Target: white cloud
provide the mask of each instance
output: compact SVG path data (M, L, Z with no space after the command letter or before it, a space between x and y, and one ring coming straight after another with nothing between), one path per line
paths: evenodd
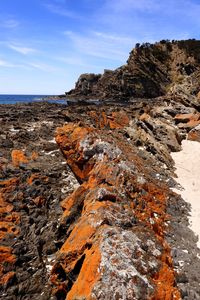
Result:
M82 56L73 56L69 55L65 57L57 57L56 60L65 63L67 65L82 67L86 68L95 69L98 71L103 69L101 65L94 64L87 62L87 60L86 59L81 57Z
M64 4L66 3L66 0L54 0L55 3Z
M134 0L105 0L103 4L96 13L95 18L101 28L107 28L111 32L118 30L118 34L133 35L138 42L147 41L153 41L165 38L176 39L188 32L190 37L194 37L194 32L196 37L199 31L200 21L199 14L200 16L200 2L193 0L166 0L162 1L158 0L142 0L138 1Z
M54 4L52 4L48 3L50 4L45 4L45 7L51 12L55 14L56 14L66 17L74 19L81 19L81 16L80 16L76 13L68 9L67 8L60 5Z
M117 0L119 1L113 0L107 0L105 8L109 10L111 10L116 13L117 12L121 12L119 13L126 12L130 12L134 10L137 11L146 11L146 12L150 11L154 11L159 9L160 7L160 1L154 0L142 0L138 1L134 0Z
M127 58L127 54L137 41L130 37L129 37L112 34L101 32L89 31L91 32L84 34L86 35L81 35L76 33L68 32L68 31L63 33L70 39L70 41L74 47L74 49L78 49L82 53L96 57L105 59L116 60L120 62L124 62Z
M49 72L53 72L57 70L57 69L49 65L43 63L37 62L30 62L32 63L28 63L27 65L36 69L41 70L39 71Z
M8 68L13 67L14 67L16 66L4 60L1 60L0 58L0 67L10 67Z
M119 13L121 14L125 12L129 14L131 14L134 12L155 13L159 11L163 14L174 13L178 13L190 14L191 12L196 13L195 10L200 10L200 4L193 0L175 0L177 1L171 0L164 1L156 0L142 0L138 1L134 0L106 0L105 5L105 6L101 8L105 11L109 11L115 13Z
M13 50L21 54L26 55L37 52L37 50L29 47L20 46L11 44L8 44L8 47Z
M31 69L29 68L24 64L12 63L6 60L4 60L0 59L0 67L13 68L18 68L27 69Z
M12 19L3 20L2 19L1 24L0 26L4 28L10 29L14 29L18 27L19 27L20 23L16 20L11 18Z
M16 63L12 63L6 60L0 59L0 67L13 68L19 68L27 70L36 69L41 70L39 71L50 72L55 72L53 71L58 70L58 68L53 67L47 64L42 63L38 62L28 62Z
M109 34L102 32L96 31L92 32L98 37L103 39L109 41L109 40L114 42L127 43L129 44L133 42L133 39L129 37L116 35L117 34Z
M64 34L68 36L73 36L73 32L69 30L65 30L67 31L64 31Z

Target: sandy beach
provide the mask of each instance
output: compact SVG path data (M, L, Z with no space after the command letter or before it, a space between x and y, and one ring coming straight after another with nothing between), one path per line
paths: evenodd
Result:
M191 209L190 224L191 228L194 232L199 238L197 245L200 249L200 143L194 141L184 140L182 143L182 150L179 152L175 152L171 154L175 162L176 172L177 176L176 181L182 186L183 190L174 190L178 193L183 197L183 199L191 204Z

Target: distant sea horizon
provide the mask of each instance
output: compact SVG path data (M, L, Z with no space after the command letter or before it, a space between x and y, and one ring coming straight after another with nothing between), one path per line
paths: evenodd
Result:
M25 103L30 103L34 102L45 101L62 104L66 104L68 103L64 100L56 99L48 99L48 97L57 97L54 95L37 95L13 94L0 94L0 104L8 104Z

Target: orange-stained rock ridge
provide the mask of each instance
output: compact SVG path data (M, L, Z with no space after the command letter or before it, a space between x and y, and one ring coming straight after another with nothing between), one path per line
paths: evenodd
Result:
M0 188L1 186L0 195L0 241L4 239L9 233L13 238L19 234L19 229L20 215L14 211L14 208L11 202L9 201L8 196L16 187L18 183L18 178L13 178L9 180L0 181ZM0 285L7 285L14 278L15 274L13 270L16 259L16 256L12 253L13 249L10 247L1 245L0 248Z
M0 285L3 300L17 299L58 300L91 300L100 299L145 300L198 299L200 295L199 285L200 253L196 246L195 236L188 227L189 206L171 189L178 186L173 178L174 174L173 161L169 152L181 150L181 141L186 138L199 141L199 111L194 107L189 107L180 102L165 97L147 101L140 101L127 105L98 105L66 107L36 104L31 106L34 112L30 112L30 107L23 106L23 121L20 121L12 107L4 109L0 115L4 121L2 126L0 149L0 236L1 240ZM30 124L30 113L35 117ZM8 109L9 117L5 114Z
M66 295L66 300L85 299L181 299L181 294L176 285L176 276L171 255L171 249L165 238L165 234L168 229L168 222L170 218L166 208L171 192L166 183L162 179L152 177L152 166L146 162L138 150L122 131L129 132L130 120L127 114L123 110L108 115L104 112L100 113L91 111L87 114L94 120L94 126L87 127L79 123L69 123L57 129L56 140L71 169L81 184L73 193L62 202L63 214L61 222L67 224L73 220L66 233L67 239L58 253L57 261L53 268L51 279L55 286L54 295ZM153 127L160 122L159 126L165 126L165 130L171 130L168 139L173 140L173 147L179 148L180 138L174 128L166 123L154 119L146 113L139 116L139 120ZM175 116L174 121L182 120L181 116ZM155 164L153 157L150 163ZM148 132L145 137L148 139Z

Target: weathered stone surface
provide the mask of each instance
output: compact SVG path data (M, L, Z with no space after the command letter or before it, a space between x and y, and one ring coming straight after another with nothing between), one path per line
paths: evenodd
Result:
M200 142L200 125L197 125L197 126L193 128L193 129L189 131L187 139L188 137L188 141L189 140Z
M58 113L64 106L38 103L33 105L29 104L18 106L0 105L0 117L1 121L0 132L0 141L4 140L4 134L7 139L12 141L12 147L10 144L0 143L0 299L4 300L17 299L37 299L39 300L50 299L51 295L51 286L49 283L49 277L53 262L54 254L62 243L62 232L60 227L59 218L62 212L59 203L72 190L77 182L75 178L67 168L64 158L59 152L54 139L54 132L55 128L63 123L64 117ZM52 144L52 140L55 148L44 147L45 145ZM66 187L68 180L72 181Z
M123 109L123 122L118 126L111 127L109 121L114 115L116 120L121 119L122 109L98 107L96 111L92 106L90 110L81 108L80 122L69 123L57 130L56 140L67 160L68 164L81 184L73 193L62 202L63 213L61 224L66 231L66 241L58 252L55 264L52 270L51 279L54 286L54 294L57 299L80 299L136 299L185 299L194 292L200 295L197 287L193 281L192 271L182 269L181 271L190 283L183 286L183 281L178 269L173 263L173 259L180 261L184 252L177 253L171 250L171 246L185 249L186 245L181 246L184 240L182 234L193 237L185 228L187 221L180 212L181 218L178 222L183 222L181 235L175 222L178 211L174 209L174 200L175 194L170 191L168 182L169 178L168 169L172 169L173 163L168 151L178 151L184 134L175 124L174 118L168 112L167 105L159 104L159 120L154 105L145 108L144 112L145 103L142 110L133 106ZM194 250L191 250L191 263L199 265L198 259L193 257ZM168 224L173 227L177 235L173 241ZM186 216L188 208L182 204L178 204ZM195 239L190 241L190 245L194 244ZM173 207L168 203L173 201ZM172 108L175 112L178 107Z
M175 286L175 275L173 270L169 247L164 239L165 222L168 218L165 212L167 187L161 181L157 187L156 181L150 179L149 169L144 165L144 161L137 155L120 133L113 131L108 136L106 132L83 127L76 124L69 124L59 129L56 140L65 156L70 167L83 184L70 197L65 200L62 206L64 210L62 222L68 223L75 210L79 210L79 215L74 225L70 226L67 232L68 238L60 250L57 263L62 266L63 271L66 275L66 280L60 282L59 277L60 271L55 264L53 271L52 279L57 288L55 293L62 291L67 295L66 299L74 299L79 296L88 299L110 299L114 298L129 299L165 299L169 298L180 299L179 293ZM70 276L74 273L81 260L80 269L75 281L69 281ZM88 263L92 266L87 270Z
M198 56L200 45L199 41L193 40L187 40L185 41L162 41L154 44L146 43L141 45L137 45L131 52L126 64L114 70L105 70L103 74L82 74L79 78L74 89L66 93L67 99L86 100L97 99L106 101L111 100L115 102L120 101L130 101L131 98L152 98L164 95L168 95L186 106L191 106L200 109L199 92L200 77L199 56Z
M12 179L0 181L0 186L1 187L0 194L0 241L5 240L6 236L8 236L14 240L19 233L19 229L20 215L15 211L11 201L9 201L8 195L13 192L18 184L18 178L10 178ZM16 261L16 257L13 253L13 249L10 247L5 245L1 245L0 248L0 285L7 286L14 280L15 274L14 269L14 265Z
M76 89L80 90L83 95L87 95L90 94L97 84L98 81L101 76L100 74L98 75L86 73L87 74L82 74L79 78L76 84Z
M198 111L194 106L190 107L167 96L154 99L150 102L144 99L125 105L83 105L70 107L37 103L17 106L0 106L0 182L1 244L0 249L1 257L0 264L1 290L1 300L20 299L56 300L69 299L155 299L179 299L190 300L200 297L199 283L200 255L195 243L195 236L188 227L189 206L170 189L176 185L173 177L173 162L169 151L179 151L182 138L186 138L188 129L178 127L176 116L182 114L198 115Z
M174 117L175 121L178 125L179 128L181 128L189 130L195 127L200 124L200 114L198 113L192 113L188 114L179 114Z

